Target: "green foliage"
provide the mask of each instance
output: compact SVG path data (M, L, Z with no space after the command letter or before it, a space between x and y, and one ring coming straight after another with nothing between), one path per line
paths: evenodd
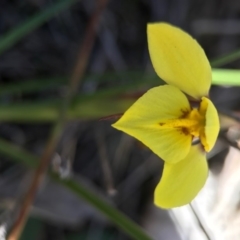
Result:
M50 7L38 13L18 26L7 33L0 38L0 54L1 54L22 39L28 34L55 16L60 12L71 6L73 3L77 1L78 0L60 0L54 4Z
M220 69L213 69L212 72L212 84L219 85L236 86L240 86L240 70Z

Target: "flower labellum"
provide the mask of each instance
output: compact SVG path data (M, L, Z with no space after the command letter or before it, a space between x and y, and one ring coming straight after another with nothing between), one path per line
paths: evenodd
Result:
M211 68L208 60L203 50L197 42L190 35L178 28L166 23L154 23L148 25L147 29L149 54L156 73L168 84L151 89L136 101L113 126L113 127L126 133L138 139L151 149L151 150L165 161L163 172L161 179L155 190L154 197L154 201L157 206L164 208L171 208L181 206L189 203L198 193L204 185L207 178L208 172L206 153L212 149L216 141L219 130L219 120L217 111L210 99L208 98L208 94L211 83ZM198 105L197 107L192 107L187 97L188 94ZM199 138L200 144L192 146L192 142L193 138Z

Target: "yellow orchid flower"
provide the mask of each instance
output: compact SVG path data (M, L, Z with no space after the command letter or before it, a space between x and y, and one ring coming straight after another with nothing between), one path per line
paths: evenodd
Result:
M160 181L155 190L154 197L154 201L157 206L164 208L171 208L181 206L190 202L197 194L206 182L208 171L206 156L206 152L210 151L215 144L219 130L219 120L216 108L208 97L208 94L211 83L211 68L208 60L203 50L197 42L190 35L178 28L166 23L155 23L147 25L148 44L151 61L157 74L170 85L156 87L151 89L136 101L113 126L113 127L126 133L138 139L151 149L151 150L165 161L163 173ZM196 145L192 145L193 138L199 138L200 144ZM195 104L192 106L187 96L191 97Z

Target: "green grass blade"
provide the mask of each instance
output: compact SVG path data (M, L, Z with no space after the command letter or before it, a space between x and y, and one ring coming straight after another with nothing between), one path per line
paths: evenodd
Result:
M130 80L128 84L118 85L120 86L100 90L92 94L83 94L78 96L73 100L72 104L67 113L68 120L78 119L82 119L86 120L91 119L97 119L106 116L119 113L123 113L127 108L131 106L138 96L133 97L126 96L125 93L130 92L141 92L151 87L162 84L156 75L144 75L143 77L141 72L136 72L131 74ZM0 105L0 121L9 122L53 122L57 120L59 115L58 114L62 99L52 99L50 100L44 100L40 102L25 102L12 104ZM212 75L213 79L211 84L219 85L240 86L240 70L220 69L212 69ZM43 88L44 87L40 82L27 88L27 84L24 84L22 90L27 91L32 90L37 87ZM13 93L17 91L15 86L3 88L3 92L9 92ZM106 76L110 81L117 81L112 79L117 78L117 76L114 72ZM54 79L52 83L48 85L49 87L53 84L58 85L61 79L56 79L56 83ZM123 73L121 77L128 76L127 73ZM62 80L64 84L65 79Z
M67 113L68 120L79 119L87 120L90 119L96 119L113 114L122 113L133 104L137 97L137 96L130 97L124 96L125 93L130 92L135 92L147 90L149 88L158 85L162 83L156 75L149 75L142 76L142 72L136 72L129 77L133 80L127 84L124 84L117 87L114 87L97 91L93 94L83 94L78 96L73 100L72 104ZM5 122L30 122L34 123L45 122L53 122L57 120L59 115L58 114L62 99L53 99L51 100L44 100L40 102L27 102L4 105L0 105L0 121ZM219 85L240 86L240 70L220 69L213 69L212 72L213 79L212 84ZM117 75L114 73L110 73L107 77L111 82ZM14 90L12 93L17 91L17 88L5 88L4 93L10 90ZM41 86L38 81L38 84L32 87ZM127 73L123 73L122 77L126 75L127 77ZM27 90L26 84L23 90ZM63 83L66 80L62 79ZM57 82L61 80L58 79Z
M24 165L31 168L35 168L38 166L39 162L39 158L33 155L19 147L5 140L0 138L0 152L1 154L11 158L11 159Z
M104 215L112 222L116 224L119 227L132 238L138 240L150 240L151 238L137 225L131 220L123 214L116 209L112 207L111 207L104 201L95 195L83 186L71 179L67 180L62 180L58 177L55 175L51 175L52 178L56 181L60 183L69 189L77 195L82 199L89 203L97 209Z
M239 59L240 57L240 50L238 50L233 52L218 58L214 60L210 61L212 67L220 67L224 65L232 62Z
M55 89L64 85L64 84L67 85L67 78L57 78L59 77L53 78L49 78L45 77L47 78L36 79L32 79L27 81L17 82L18 83L1 84L0 87L0 97L1 95L12 94L17 94L30 93L38 91L51 89Z
M113 207L111 206L98 196L88 189L83 185L78 182L74 181L74 179L69 179L65 180L61 179L55 174L49 172L49 176L55 181L64 186L71 191L76 194L79 198L83 199L88 203L94 207L120 228L127 234L134 239L139 240L151 240L151 238L135 223L130 219ZM36 156L32 155L19 147L12 144L0 138L0 152L1 154L9 157L16 162L24 164L28 167L32 168L36 168L38 166L39 160Z
M75 2L78 0L60 0L52 5L52 6L38 13L20 25L4 35L0 38L0 54L1 54L27 35L29 33L53 17L60 12L69 7Z
M148 74L144 74L141 72L133 72L123 72L122 73L110 72L99 75L100 74L89 74L82 78L85 83L89 81L98 83L101 82L107 82L111 86L112 83L117 83L122 82L117 88L126 89L136 86L136 87L143 86L150 86L163 84L163 82L156 74L152 73ZM16 83L4 84L0 85L0 95L24 93L34 92L49 89L60 87L67 85L67 77L44 77L46 78L35 79L31 79L27 81L24 81ZM110 90L105 90L108 91Z
M212 69L212 84L219 85L237 86L240 86L240 70L221 69L220 69Z
M116 95L124 92L137 90L143 88L147 89L164 83L155 73L144 74L140 72L124 72L120 73L110 72L100 75L96 74L91 74L87 75L83 78L85 82L89 81L98 82L107 82L111 87L113 82L120 84L114 88L112 87L106 88L103 90L99 90L90 97L93 98L103 98ZM67 84L67 77L63 77L49 78L46 77L42 79L36 79L25 81L19 83L9 84L0 85L0 95L11 94L26 93L49 89L55 89L63 86ZM240 70L226 69L222 69L212 68L212 84L219 85L240 86ZM78 101L89 98L90 96L86 94L82 94L81 96L77 97Z
M102 99L96 98L90 98L87 100L76 100L67 112L67 120L82 119L82 120L97 119L106 116L118 113L123 113L126 109L130 107L135 100L133 99L122 99L106 98ZM0 106L0 122L19 122L24 123L28 122L35 123L50 122L54 122L58 119L59 115L59 110L60 104L52 103L48 104L28 103L17 104L4 106Z

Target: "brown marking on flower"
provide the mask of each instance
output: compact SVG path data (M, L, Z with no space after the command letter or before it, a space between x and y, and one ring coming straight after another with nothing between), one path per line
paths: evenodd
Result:
M161 126L165 125L165 123L161 122L158 124Z
M179 118L181 119L186 118L190 111L188 110L190 109L181 109L182 114Z
M184 127L183 127L181 128L180 129L181 133L183 133L185 135L189 135L190 133L188 128Z

